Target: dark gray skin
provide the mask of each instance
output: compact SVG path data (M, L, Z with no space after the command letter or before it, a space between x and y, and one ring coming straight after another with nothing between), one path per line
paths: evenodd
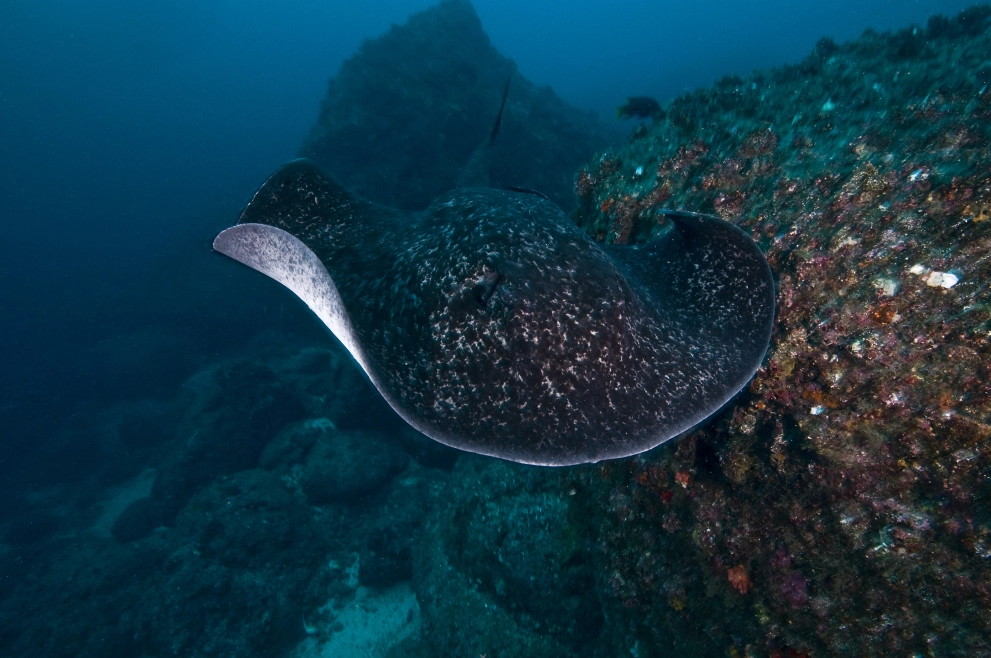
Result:
M440 197L423 213L402 213L357 199L311 163L299 159L281 168L255 194L236 226L219 235L214 248L291 286L284 277L306 279L293 288L316 311L322 302L312 300L318 289L337 289L342 327L322 317L349 348L380 392L404 419L429 437L456 448L529 464L570 465L642 453L686 430L716 411L749 381L765 356L774 314L774 286L770 270L758 247L742 230L717 218L673 211L671 231L640 247L605 246L593 241L550 202L536 194L480 188L458 189ZM303 257L325 268L331 282L299 273ZM258 236L286 237L275 246Z

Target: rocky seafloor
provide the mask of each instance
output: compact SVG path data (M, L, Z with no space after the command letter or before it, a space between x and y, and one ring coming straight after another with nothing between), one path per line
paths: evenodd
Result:
M262 336L243 355L199 370L177 393L78 414L47 441L43 453L58 457L34 487L5 507L0 527L0 654L14 656L387 656L391 658L601 656L991 656L991 364L991 89L991 8L977 7L951 18L840 44L824 39L801 64L720 81L664 105L664 116L635 130L626 146L590 159L574 177L577 222L604 242L638 243L665 229L662 207L716 213L749 232L766 252L778 283L778 317L766 362L746 391L703 426L638 457L575 468L545 469L457 453L417 435L394 416L342 350Z

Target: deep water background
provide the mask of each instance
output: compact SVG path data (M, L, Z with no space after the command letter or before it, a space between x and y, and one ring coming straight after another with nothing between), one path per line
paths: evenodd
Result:
M434 3L427 0L369 0L349 3L296 0L279 3L180 0L165 4L104 1L6 0L0 16L0 268L0 476L45 463L45 439L54 427L81 409L168 392L203 364L245 348L259 333L302 342L322 341L323 333L298 302L270 282L210 253L209 242L216 231L231 223L251 192L277 164L292 158L314 120L327 80L362 41ZM610 116L627 95L649 94L663 100L726 75L800 59L823 34L844 41L869 27L885 29L923 22L933 13L954 14L970 1L873 1L736 3L718 0L689 3L475 0L476 9L495 46L537 84L550 84L567 102ZM82 456L77 464L61 464L59 470L88 467Z

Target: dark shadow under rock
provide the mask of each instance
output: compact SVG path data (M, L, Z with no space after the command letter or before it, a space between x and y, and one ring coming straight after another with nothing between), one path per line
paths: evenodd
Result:
M435 468L450 471L454 466L458 458L463 452L435 441L418 432L404 423L401 427L396 430L394 434L396 440L408 454L423 466L429 468Z
M162 509L160 501L149 496L138 499L131 503L120 515L114 523L111 529L111 535L119 541L124 543L134 541L145 537L153 530L162 524Z
M432 9L413 15L405 25L395 26L382 37L366 41L330 82L317 122L299 153L323 165L348 188L373 201L408 210L424 209L437 195L455 187L461 171L474 151L489 136L507 79L512 78L499 136L492 150L491 179L492 187L522 187L540 191L566 210L574 206L573 173L593 152L616 143L619 135L591 112L581 112L567 105L548 87L538 88L516 71L516 66L493 47L469 1L445 0Z

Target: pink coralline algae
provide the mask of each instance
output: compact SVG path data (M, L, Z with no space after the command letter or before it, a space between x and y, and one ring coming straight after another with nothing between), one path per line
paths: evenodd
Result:
M786 549L784 548L779 548L770 559L770 565L772 569L778 570L790 567L791 563L791 558Z
M582 183L578 223L605 241L639 243L668 228L660 207L720 214L746 231L763 247L777 280L778 317L766 361L744 393L707 425L640 457L582 471L570 485L590 493L580 518L597 538L604 572L621 574L639 608L629 617L617 602L614 614L638 630L641 657L665 655L661 647L678 646L694 656L770 655L784 646L812 656L914 655L991 657L991 362L991 48L991 7L981 6L894 33L870 32L842 46L825 38L800 65L720 81L670 102L666 119L635 133L626 148L597 160ZM725 565L745 565L749 594L742 598ZM621 491L627 501L621 514L601 513L612 491ZM659 529L663 541L644 547L641 533Z
M780 586L780 592L784 599L794 608L801 608L806 604L808 599L806 590L808 584L806 578L798 571L792 571L782 578Z

